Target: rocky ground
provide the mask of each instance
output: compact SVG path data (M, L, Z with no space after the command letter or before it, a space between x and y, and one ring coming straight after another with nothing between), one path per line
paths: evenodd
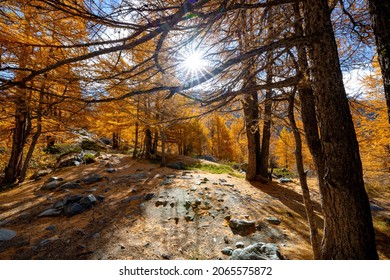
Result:
M299 185L293 182L264 184L258 183L251 184L243 179L224 174L212 174L196 170L186 171L133 160L123 155L102 154L96 163L64 168L47 175L36 181L29 182L17 188L0 193L0 259L222 259L237 258L312 259L306 219ZM390 259L388 236L381 236L380 255L382 259ZM318 192L315 188L312 192L318 223L322 223ZM389 215L390 205L375 206L382 208L375 211L384 222Z

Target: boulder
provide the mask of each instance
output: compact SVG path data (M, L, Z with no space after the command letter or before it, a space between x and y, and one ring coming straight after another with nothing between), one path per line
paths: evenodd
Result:
M184 170L186 166L185 165L183 162L173 162L175 163L170 163L166 165L167 167L178 170Z
M62 185L61 186L60 188L63 189L80 189L82 188L81 185L75 182L68 182Z
M97 199L96 198L94 195L90 194L86 197L84 197L79 201L79 205L80 204L86 209L90 208L91 207L96 204Z
M77 166L81 164L81 159L79 153L71 153L60 157L57 161L57 166L58 168L62 168L72 166Z
M75 215L83 213L85 209L81 204L77 203L72 203L67 205L66 205L63 212L65 216L70 217L74 216Z
M235 260L281 260L285 259L281 254L278 249L278 245L276 244L270 243L266 243L258 242L260 243L253 244L247 247L242 249L238 249L234 250L232 254L230 259Z
M0 241L8 241L12 239L17 235L15 231L6 229L4 228L0 228Z
M53 180L55 181L51 181L43 185L42 185L40 189L43 190L53 190L62 185L63 184L62 180Z
M222 254L229 256L231 256L233 252L233 249L231 247L227 247L221 250Z
M279 179L280 184L281 183L284 183L293 182L293 180L289 178L287 178L283 177Z
M149 193L145 195L144 200L146 200L147 201L152 199L155 195L156 194L150 193Z
M256 230L256 226L255 221L242 220L236 219L231 219L229 222L229 226L234 234L237 234L242 236L246 236L251 234L255 232Z
M102 181L104 178L104 177L98 174L95 174L88 176L81 179L79 180L86 185L88 185L98 182Z

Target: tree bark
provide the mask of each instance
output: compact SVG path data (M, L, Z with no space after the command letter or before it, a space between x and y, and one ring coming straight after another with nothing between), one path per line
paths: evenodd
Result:
M324 218L324 234L321 255L321 259L378 259L375 242L375 238L368 197L365 191L358 145L342 77L336 43L330 17L330 10L326 0L305 0L304 5L304 15L306 22L306 35L311 37L309 48L309 56L311 60L313 84L318 121L320 129L321 148L323 153L324 170L325 174L320 188Z
M303 200L307 217L310 230L310 237L313 253L314 259L320 259L320 237L319 237L317 224L315 219L315 215L313 207L307 182L306 174L304 170L302 151L302 143L301 136L296 123L294 115L294 109L295 93L292 93L289 98L288 116L291 128L294 136L296 149L295 151L296 165L299 177L303 198Z
M390 124L390 27L390 1L386 0L369 0L369 8L371 16L372 25L375 36L375 39L377 48L378 58L381 69L383 80L386 102L388 110L388 119Z
M23 164L23 154L24 148L26 144L27 139L31 130L31 124L30 113L28 107L27 101L21 96L16 102L15 117L15 126L13 130L12 144L11 155L9 161L5 170L5 175L3 179L2 184L7 185L13 184L19 179L21 172Z
M161 136L161 167L167 166L166 165L166 159L165 146L166 142L165 135L165 128L163 127L162 126L160 134Z
M262 135L261 150L259 166L259 173L261 177L265 179L269 178L268 165L269 167L269 152L270 148L271 130L271 124L272 118L271 120L272 108L272 101L273 91L270 89L266 91L264 110L264 122ZM271 65L268 65L266 76L267 74L266 82L271 84L273 75ZM268 64L273 63L272 62L272 52L267 55Z
M148 128L146 128L145 133L145 159L151 159L152 157L152 152L151 154L152 146L152 133L150 129Z
M258 123L259 119L258 108L258 98L257 91L253 89L250 85L248 88L251 92L245 95L244 98L243 105L244 109L245 125L248 144L248 166L246 172L246 179L250 181L255 180L257 175L259 174L260 150L260 135Z

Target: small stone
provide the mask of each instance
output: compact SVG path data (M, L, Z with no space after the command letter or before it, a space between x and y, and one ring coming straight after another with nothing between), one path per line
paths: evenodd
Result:
M370 207L371 211L384 211L384 207L383 209L382 207L377 205L373 203L370 203Z
M81 189L82 187L81 185L75 182L70 182L63 184L61 187L61 189Z
M196 205L194 206L197 206L201 205L202 201L202 200L198 198L196 199L194 204Z
M284 183L293 182L293 180L289 178L287 178L283 177L279 179L280 184L281 183Z
M188 200L186 200L184 206L187 210L191 207L191 202Z
M52 177L48 178L45 182L45 183L49 183L55 181L63 181L64 179L60 177Z
M238 242L235 244L236 248L244 248L245 247L244 242Z
M197 190L197 187L193 186L190 190L194 192L195 191Z
M98 190L96 188L92 188L88 190L85 191L88 192L95 192Z
M278 225L282 222L280 220L275 217L270 217L266 219L268 220L267 221L272 224L277 225Z
M227 214L224 218L225 220L230 221L231 217L230 213L228 216Z
M46 210L38 215L38 217L42 217L59 216L61 214L62 210L56 209L49 209L47 210Z
M114 168L109 168L105 170L107 173L112 173L116 172L116 169Z
M171 201L170 206L172 209L175 205L175 203L173 202L172 203Z
M224 199L223 198L219 198L218 201L219 202L224 202Z
M172 183L173 181L174 180L167 178L169 179L166 179L160 183L160 186L166 185Z
M223 254L229 256L231 256L233 252L233 249L231 247L227 247L221 250L222 255Z
M166 201L158 200L157 202L156 200L155 206L158 207L161 205L163 205L165 207L166 206L168 202Z
M181 179L193 179L193 178L192 174L191 176L187 175L183 175L182 177L181 175Z
M96 197L99 202L103 202L105 199L105 197L101 195L99 195Z
M119 244L119 247L123 250L126 248L123 244Z
M46 226L45 230L52 231L53 231L57 228L55 227L57 226L51 225L47 227Z
M168 254L162 254L162 258L166 260L170 260L171 256Z
M17 234L15 231L6 229L4 228L0 228L0 241L8 241L14 238Z
M60 186L62 183L62 181L59 181L56 180L52 181L43 185L40 189L43 190L53 190Z
M229 183L221 183L222 186L233 187L236 185Z
M224 239L225 244L229 244L231 242L228 237L229 236L224 236L223 241Z
M190 216L191 215L187 215L186 214L185 219L187 222L195 220L194 219L194 217Z
M145 195L144 200L146 201L151 200L154 196L155 198L155 194L153 193L149 193Z
M180 218L176 217L173 219L175 220L175 224L178 224L179 220L179 219Z

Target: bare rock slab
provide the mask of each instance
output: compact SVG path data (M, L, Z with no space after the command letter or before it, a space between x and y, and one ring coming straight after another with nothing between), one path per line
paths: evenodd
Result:
M0 228L0 241L8 241L12 239L17 235L15 231L6 229L4 228Z
M237 234L242 236L246 236L251 234L255 232L256 230L256 226L255 221L243 220L235 219L231 219L229 222L229 226L234 234Z

